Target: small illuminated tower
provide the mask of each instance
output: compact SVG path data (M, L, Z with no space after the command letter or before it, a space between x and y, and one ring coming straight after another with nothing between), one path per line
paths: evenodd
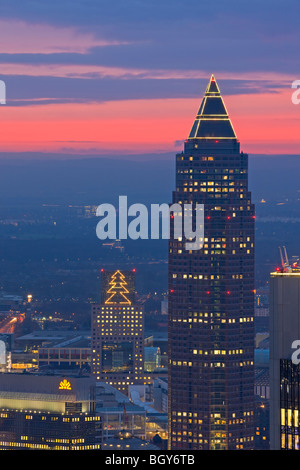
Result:
M144 377L144 315L142 307L135 303L135 271L101 271L101 303L92 305L91 359L92 373L98 381L105 381L124 393L128 392L128 386L132 384L143 383Z
M230 119L217 83L212 75L183 151L176 156L176 189L173 193L172 204L204 204L204 245L202 249L190 251L185 249L185 240L169 239L169 325L168 329L169 447L175 450L218 450L251 449L254 445L254 226L254 208L248 188L248 156L240 151L240 145Z

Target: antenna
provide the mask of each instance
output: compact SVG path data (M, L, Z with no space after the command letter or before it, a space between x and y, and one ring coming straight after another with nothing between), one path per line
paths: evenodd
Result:
M283 247L285 255L285 271L287 272L291 272L292 270L291 266L290 266L288 257L286 248L284 245Z
M288 256L287 255L287 251L285 246L283 246L284 251L285 255L285 266L289 266Z
M288 257L286 248L287 247L283 246L284 256L283 258L283 255L281 247L279 247L281 262L282 268L282 272L291 272L292 270L291 266L290 266Z
M283 259L282 250L280 246L279 248L280 256L282 269L284 270L284 263Z

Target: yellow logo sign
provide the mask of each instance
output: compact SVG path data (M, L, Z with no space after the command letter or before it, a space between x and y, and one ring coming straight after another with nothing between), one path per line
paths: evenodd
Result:
M72 390L70 382L65 379L61 381L59 385L59 389L62 390Z

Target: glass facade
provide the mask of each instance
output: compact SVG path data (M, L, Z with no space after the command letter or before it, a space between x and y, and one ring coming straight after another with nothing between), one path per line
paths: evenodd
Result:
M121 372L126 373L133 373L133 355L134 351L132 342L127 342L113 343L105 342L102 347L102 372L105 373Z
M299 413L300 391L300 366L292 363L291 359L280 359L280 416L281 438L281 449L288 450L299 450Z
M145 430L146 426L145 419L145 413L139 415L137 412L130 412L126 410L125 414L122 409L115 412L105 411L101 412L103 424L103 432L104 438L114 437L118 432L129 432L130 434L140 438L145 438Z

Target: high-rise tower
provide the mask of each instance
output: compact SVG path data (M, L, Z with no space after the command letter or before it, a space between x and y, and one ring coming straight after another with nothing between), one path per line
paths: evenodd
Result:
M173 194L173 203L186 204L204 204L204 247L198 250L189 251L185 249L185 240L171 238L169 245L169 398L169 448L177 449L252 449L254 444L254 225L254 208L248 188L248 156L242 152L215 79L212 75L189 136L184 145L184 151L176 156L176 189Z
M93 304L91 322L92 327L91 346L91 370L97 381L104 381L127 394L129 385L144 383L144 315L142 307L135 303L135 271L122 271L118 269L114 271L102 271L101 304Z
M270 450L300 450L299 425L300 379L299 349L300 341L300 266L297 262L291 265L287 262L284 266L271 273L270 278Z

